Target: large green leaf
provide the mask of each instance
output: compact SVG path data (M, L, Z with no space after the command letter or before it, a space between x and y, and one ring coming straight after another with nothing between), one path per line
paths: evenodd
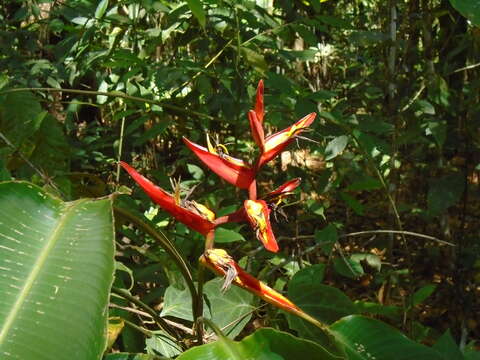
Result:
M443 359L435 350L415 342L409 339L397 330L382 322L361 316L355 315L343 318L332 325L330 329L337 342L343 346L348 356L348 360L369 360L373 359L384 360L390 359L401 360L438 360Z
M23 182L7 182L0 184L0 298L0 354L2 359L80 359L100 359L106 342L106 322L109 293L114 271L114 249L111 198L97 200L83 199L66 203L49 195L39 187Z
M309 273L309 268L305 268L295 274L288 286L288 297L303 310L323 322L327 323L331 323L339 319L344 316L356 313L357 310L354 304L343 292L336 288L321 284L317 277L313 276L304 276Z
M42 111L40 104L34 95L29 92L20 92L16 93L11 93L0 96L0 127L1 131L15 147L20 147L24 141L38 130L44 118L47 113Z
M252 305L253 295L237 287L231 287L226 292L222 292L223 279L218 278L205 282L204 290L208 303L204 301L204 311L203 316L212 320L228 337L233 338L239 334L251 317L251 312L255 309ZM191 321L193 320L190 295L186 289L182 290L170 285L165 292L164 305L161 316L172 316Z
M119 353L115 353L113 354L109 354L104 357L103 360L170 360L167 358L154 355L145 354L141 354Z
M181 360L244 360L248 359L263 360L289 360L297 358L302 358L312 360L325 360L338 359L333 357L321 347L310 341L297 338L290 334L267 328L263 328L245 338L240 342L236 342L222 336L216 341L212 343L190 349L176 359Z
M467 18L475 25L480 26L480 2L477 0L450 0L450 2L455 9L460 12L463 16Z
M236 337L250 320L252 311L256 308L252 305L253 299L253 295L246 291L237 287L233 286L223 293L221 289L224 282L224 278L216 278L206 283L204 287L204 292L207 297L211 311L211 320L230 338Z

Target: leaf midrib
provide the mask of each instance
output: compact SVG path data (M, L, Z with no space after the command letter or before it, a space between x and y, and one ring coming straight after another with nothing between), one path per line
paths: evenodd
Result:
M63 209L62 208L63 213L60 217L52 234L41 251L31 271L26 280L25 284L19 294L0 331L0 345L3 343L21 307L29 293L45 262L58 240L59 236L65 225L67 217L75 208L84 203L87 199L82 199L70 204L62 203Z

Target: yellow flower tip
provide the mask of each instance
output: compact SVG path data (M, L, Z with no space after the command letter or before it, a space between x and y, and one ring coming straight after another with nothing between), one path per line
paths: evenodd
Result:
M191 202L199 214L208 220L212 222L216 219L216 215L213 211L209 209L205 206L192 200Z

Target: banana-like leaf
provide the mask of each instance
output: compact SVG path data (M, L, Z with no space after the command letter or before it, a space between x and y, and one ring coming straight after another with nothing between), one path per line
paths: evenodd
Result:
M35 185L23 182L0 182L0 359L40 360L45 359L100 359L106 345L106 323L108 308L109 293L114 271L114 248L111 198L95 200L83 199L71 202L65 202L53 197Z
M238 342L234 341L223 336L219 336L217 341L190 349L177 358L179 360L223 360L227 359L232 360L261 359L289 360L299 358L314 360L341 360L342 358L336 357L314 342L298 338L290 334L269 328L262 328Z

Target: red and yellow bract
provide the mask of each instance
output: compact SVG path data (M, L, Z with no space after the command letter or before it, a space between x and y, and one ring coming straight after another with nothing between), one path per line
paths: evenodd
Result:
M251 225L255 231L257 239L262 243L267 250L274 252L278 252L279 248L272 230L270 220L270 210L267 204L264 200L245 200L244 205L245 211L249 221Z
M176 219L192 229L206 236L215 226L214 222L215 218L215 214L205 206L193 201L185 202L182 207L182 202L176 201L175 197L156 185L139 173L132 167L122 160L121 165L152 200L156 203L163 209L172 215Z
M273 305L286 311L297 314L302 311L292 302L287 298L246 272L241 268L225 250L221 249L211 249L206 251L200 258L200 262L205 266L212 270L219 275L225 277L227 281L252 293ZM226 284L227 289L229 284Z

